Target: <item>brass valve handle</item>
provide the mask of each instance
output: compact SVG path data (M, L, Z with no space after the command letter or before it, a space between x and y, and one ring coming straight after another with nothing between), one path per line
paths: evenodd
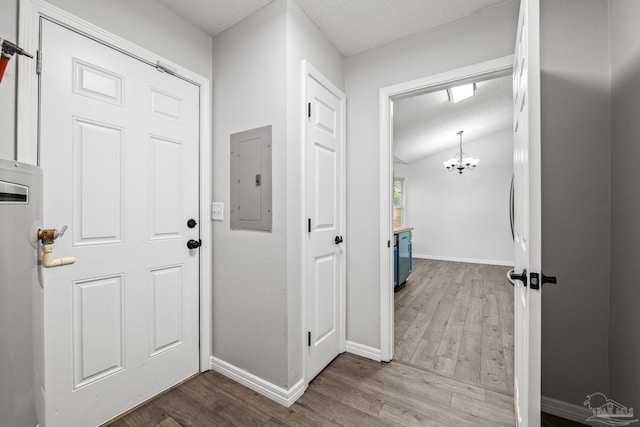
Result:
M54 242L57 238L63 236L68 227L65 224L59 232L57 229L39 229L37 233L38 239L44 244L50 244Z

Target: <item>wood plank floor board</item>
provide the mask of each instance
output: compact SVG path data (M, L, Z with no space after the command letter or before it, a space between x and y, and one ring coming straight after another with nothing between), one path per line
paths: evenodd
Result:
M383 407L380 413L380 419L393 425L412 427L443 427L442 423L422 415L416 414L406 409L396 407L396 406L387 403Z
M513 427L515 414L514 416L513 410L506 410L500 407L491 406L486 404L486 402L481 402L465 396L454 393L452 397L451 407L470 414L472 416L481 418L497 426Z
M482 333L468 330L464 330L462 337L461 344L454 371L454 377L469 381L475 383L480 383L480 360L482 344Z
M377 397L367 393L365 393L354 387L344 387L344 384L327 375L316 377L312 382L314 390L328 398L333 398L365 413L373 416L377 416L384 405L384 401Z

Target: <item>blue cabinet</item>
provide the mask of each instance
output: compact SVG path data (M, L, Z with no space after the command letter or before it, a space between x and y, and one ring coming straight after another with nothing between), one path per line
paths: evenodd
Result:
M398 290L403 287L412 271L412 233L411 229L400 231L394 234L395 239L394 252L394 289Z

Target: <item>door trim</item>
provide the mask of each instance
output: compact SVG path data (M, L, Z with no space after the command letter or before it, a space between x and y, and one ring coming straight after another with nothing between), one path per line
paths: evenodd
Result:
M393 240L393 229L391 212L393 159L392 130L392 102L393 98L433 91L456 82L462 83L466 80L474 80L480 77L485 78L509 74L513 66L514 55L507 56L438 74L394 85L381 88L379 96L380 102L380 178L379 186L380 202L380 259L380 351L382 361L389 361L393 359L394 345L394 332L393 323L394 316L393 279L393 265L392 250L388 246L388 242Z
M346 275L348 235L346 224L346 95L328 79L307 61L302 60L302 88L301 110L306 112L307 94L307 76L312 78L338 96L342 110L340 131L342 140L341 154L342 158L341 173L342 177L341 182L341 203L342 207L340 217L345 242L343 244L343 266L340 281L341 304L339 308L340 316L340 354L346 351ZM303 351L302 366L305 389L311 380L307 376L308 350L307 342L306 301L307 276L306 259L309 250L306 232L303 232L301 245L302 249L301 269L303 282L301 293L301 310L302 324L301 339ZM306 182L307 176L306 163L307 127L309 123L307 119L307 114L301 114L302 125L301 130L302 147L301 152L301 175L303 179L301 203L303 215L300 227L306 227Z
M199 328L200 344L199 356L200 372L210 370L211 344L211 293L212 243L210 213L211 199L211 177L210 154L211 127L210 108L210 83L208 79L126 40L41 0L19 0L19 30L18 43L27 51L35 55L40 42L40 17L45 18L135 58L151 64L161 63L176 70L174 75L199 86L200 102L199 180L200 184L199 197L200 235L204 244L200 247L199 262L199 297ZM39 79L36 73L36 61L19 55L18 60L17 161L38 165L38 127L33 124L38 123L39 87Z

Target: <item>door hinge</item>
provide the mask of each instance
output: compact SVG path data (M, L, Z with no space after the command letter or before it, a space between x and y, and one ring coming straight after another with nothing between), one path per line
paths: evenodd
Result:
M311 218L308 218L308 225L307 223L308 227L308 233L311 233Z
M389 249L391 246L391 244L389 243L391 243L389 239L387 243Z
M36 74L39 75L41 74L42 70L42 51L40 50L39 49L36 53Z
M308 335L308 346L311 347L311 333L309 330Z
M308 118L311 118L311 103L308 103L307 114L308 114Z
M545 283L556 284L558 279L554 276L545 276L544 274L540 274L532 272L530 275L530 288L535 290L539 290Z
M156 69L161 72L166 73L173 75L177 75L177 70L176 68L162 62L158 60L155 66Z

